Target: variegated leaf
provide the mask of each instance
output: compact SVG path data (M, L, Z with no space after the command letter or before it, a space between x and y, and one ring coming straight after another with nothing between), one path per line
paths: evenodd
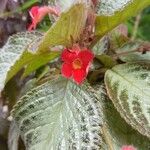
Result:
M141 134L145 135L150 138L150 62L144 63L140 62L142 63L132 63L124 64L116 66L110 70L107 71L105 77L105 82L108 94L117 109L120 113L123 118L134 128L140 132Z
M20 58L23 53L26 49L28 45L29 44L36 38L42 34L35 32L28 33L30 32L25 32L23 33L19 33L10 37L8 41L4 47L0 50L0 91L2 90L6 82L6 80L10 79L10 75L12 78L12 74L15 74L15 70L8 75L8 72L14 67L12 67Z
M101 145L101 129L102 119L101 108L96 96L92 93L87 85L79 86L74 83L63 78L60 78L55 80L47 82L37 87L32 89L25 95L19 101L14 108L12 114L17 125L20 130L21 136L28 150L59 150L57 149L65 150L78 149L76 150L87 149L89 150L94 149L100 149Z
M137 131L133 129L130 125L128 125L125 121L120 115L115 108L113 104L106 94L106 91L103 84L99 84L99 85L94 86L94 90L95 89L98 96L103 109L103 114L105 122L103 125L102 129L103 133L103 137L105 142L103 142L103 150L121 150L121 147L124 145L132 145L138 150L149 150L150 148L150 139L142 135Z

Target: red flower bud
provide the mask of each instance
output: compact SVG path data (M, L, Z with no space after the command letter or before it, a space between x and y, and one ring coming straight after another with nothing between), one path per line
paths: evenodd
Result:
M57 8L53 7L45 6L41 7L37 6L33 6L29 12L30 15L32 19L32 23L31 24L28 28L29 31L31 31L31 30L36 28L37 24L42 21L43 18L48 14L52 14L58 16L59 16L59 12Z
M133 148L135 147L128 145L126 145L122 147L121 150L136 150L136 148Z

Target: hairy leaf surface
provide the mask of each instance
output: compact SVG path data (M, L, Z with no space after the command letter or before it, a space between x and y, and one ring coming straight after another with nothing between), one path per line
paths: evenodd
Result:
M107 71L105 77L105 82L108 94L117 109L120 113L123 118L134 128L138 130L141 134L145 135L150 138L150 63L127 63L129 64L125 64L116 66L110 70Z
M36 32L36 33L31 32L33 33L25 32L27 33L21 33L11 36L5 46L0 50L0 91L2 90L6 82L11 75L12 78L12 74L9 74L7 77L8 71L10 71L11 70L13 65L15 64L17 60L19 60L21 56L26 49L28 45L29 44L36 38L38 37L36 36L41 36L41 34ZM16 72L15 70L11 73L15 74Z
M12 114L16 123L20 130L20 133L25 144L28 150L48 150L53 149L55 150L60 149L64 150L77 149L79 150L84 149L100 149L101 145L101 128L102 120L100 103L98 101L96 96L92 93L87 85L79 86L72 82L62 78L60 78L55 80L47 82L31 90L24 96L21 99L14 108Z
M102 128L103 130L103 136L105 143L103 143L104 150L121 150L121 147L124 145L132 145L138 149L136 150L148 150L150 147L150 139L149 139L142 135L131 127L131 126L127 124L123 118L122 119L119 113L118 113L113 104L106 94L103 83L102 85L99 84L94 87L99 97L101 103L103 107L103 112L105 123L104 123Z

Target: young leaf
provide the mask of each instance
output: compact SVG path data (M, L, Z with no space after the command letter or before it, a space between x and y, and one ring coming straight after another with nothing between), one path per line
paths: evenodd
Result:
M19 60L24 51L27 47L33 40L39 36L41 36L41 34L36 32L32 33L27 32L25 33L21 33L11 36L5 46L0 50L0 82L0 92L3 89L7 79L7 82L9 77L9 79L13 76L10 74L8 76L8 72L12 69L12 66L17 62L15 61ZM16 70L14 70L11 73L16 74Z
M137 130L142 134L148 136L146 137L150 137L150 100L149 102L150 96L150 63L146 62L144 63L140 62L142 63L131 63L119 65L116 66L110 70L107 71L105 75L105 82L107 90L108 93L110 98L121 115L131 126Z
M99 12L100 12L99 16L96 19L96 35L99 37L101 37L120 24L130 17L135 15L144 8L149 5L150 5L150 0L118 0L108 0L108 2L107 2L104 0L103 0L104 2L102 3L99 4L101 4ZM105 5L103 4L105 2Z
M146 137L141 135L140 133L135 130L129 125L125 122L125 121L120 115L114 107L113 103L110 100L106 94L106 92L103 87L104 87L103 83L102 85L99 84L94 87L97 93L101 103L103 107L104 118L105 122L103 125L103 135L105 142L103 148L104 146L104 150L121 150L121 147L124 145L132 145L138 149L136 150L148 150L150 145L150 139L146 138Z
M17 125L19 127L21 136L28 150L32 150L34 149L38 150L63 149L67 150L72 149L100 149L101 145L101 128L102 120L100 103L98 101L95 95L92 93L87 85L79 86L74 83L63 78L59 78L52 81L52 80L32 89L25 95L19 101L14 108L12 114Z
M85 25L87 16L87 9L85 4L77 4L73 6L66 12L61 14L60 18L59 19L47 32L40 43L35 49L31 47L30 49L34 49L30 51L42 52L41 53L48 51L49 51L49 48L57 45L61 45L68 46L72 44L72 40L77 41L79 38L80 34L82 31Z

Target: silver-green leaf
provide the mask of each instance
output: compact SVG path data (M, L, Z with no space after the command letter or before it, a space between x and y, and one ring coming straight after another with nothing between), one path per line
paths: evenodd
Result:
M59 78L53 81L49 81L35 88L30 90L26 95L21 98L14 108L12 114L17 125L20 130L21 136L28 150L49 150L51 149L56 150L60 149L63 150L78 149L76 150L87 149L100 149L101 145L101 131L102 117L101 108L96 96L91 92L89 86L85 85L79 86L74 83L63 78Z
M41 36L41 34L36 32L35 33L31 32L26 32L22 33L19 33L10 37L6 44L0 51L0 92L3 89L6 82L7 78L10 78L7 76L9 71L11 70L13 65L19 60L21 56L26 49L29 44L36 38L39 36Z
M121 115L131 126L137 130L142 134L150 138L150 62L144 63L140 62L142 63L129 63L115 66L115 67L110 70L107 71L105 75L105 82L108 94L110 98Z

